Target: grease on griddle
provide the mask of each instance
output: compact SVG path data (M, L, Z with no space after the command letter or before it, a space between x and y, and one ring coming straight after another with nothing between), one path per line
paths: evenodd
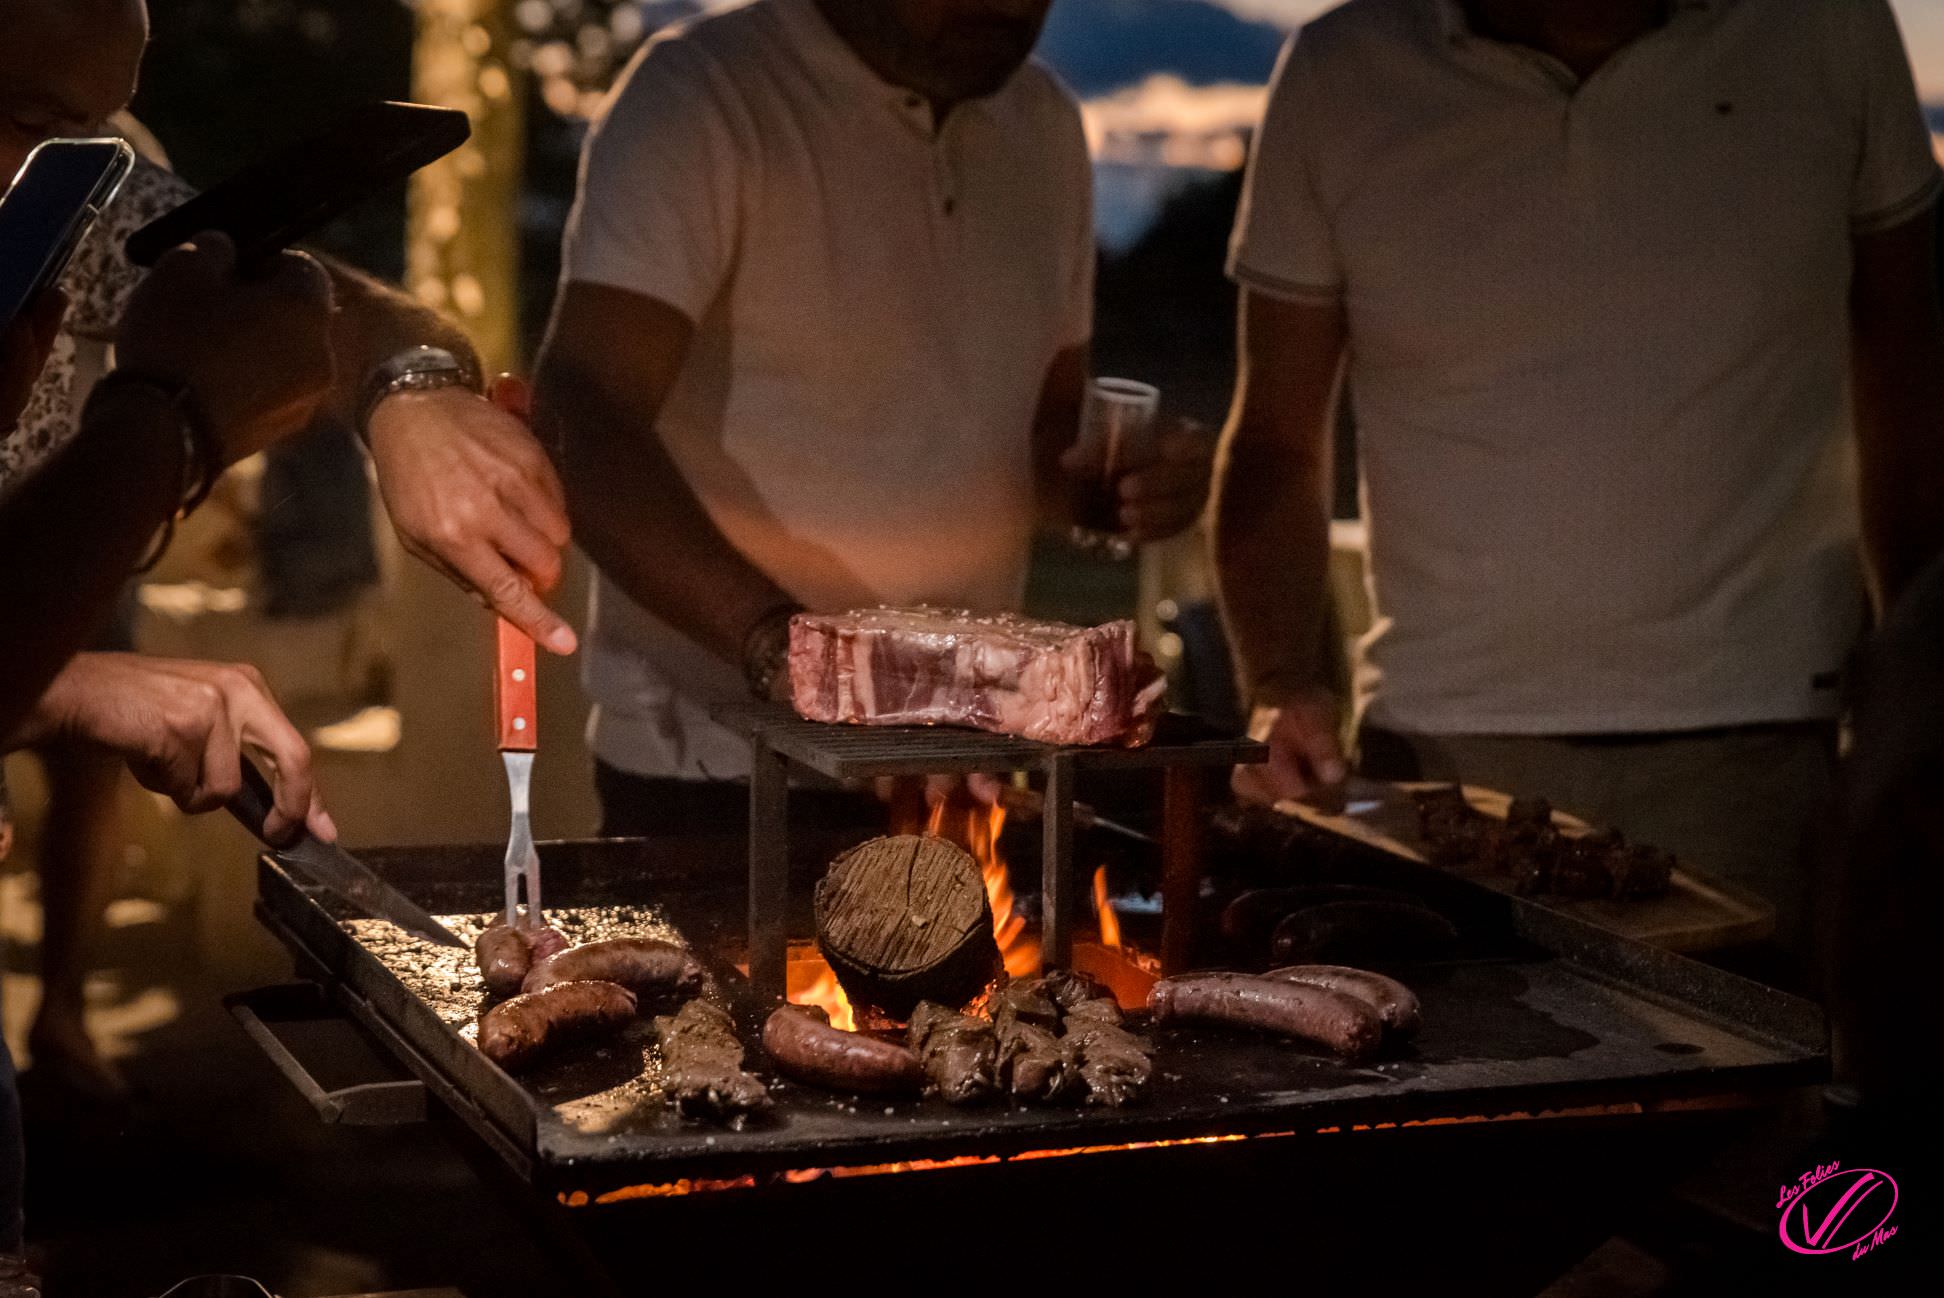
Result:
M472 945L496 914L437 915L438 920L466 944L463 948L441 946L419 939L387 921L369 918L339 918L340 925L392 972L406 988L432 1008L442 1021L459 1030L468 1041L476 1040L476 1019L491 1002L473 956ZM683 936L654 908L621 905L548 910L547 921L574 945L617 937L652 937L681 944Z

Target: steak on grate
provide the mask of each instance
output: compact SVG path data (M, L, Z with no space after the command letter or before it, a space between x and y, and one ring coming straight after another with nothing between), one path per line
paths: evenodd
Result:
M1056 744L1141 746L1151 738L1165 683L1148 658L1136 649L1133 623L1123 620L1086 628L1018 616L916 607L863 610L833 615L801 613L791 623L789 666L794 706L805 719L866 725L960 725Z

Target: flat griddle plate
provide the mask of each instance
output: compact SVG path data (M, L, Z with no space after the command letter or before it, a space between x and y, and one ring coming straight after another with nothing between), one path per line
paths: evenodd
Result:
M954 1109L936 1100L857 1101L777 1080L774 1109L737 1130L681 1119L660 1097L652 1032L644 1022L613 1042L516 1080L485 1060L470 1042L469 1018L484 1001L470 962L378 921L343 917L268 858L260 859L261 917L311 968L338 983L343 1001L425 1081L538 1184L563 1189L1041 1151L1540 1111L1747 1092L1814 1079L1824 1071L1818 1019L1804 1002L1479 889L1466 903L1484 908L1460 925L1490 935L1472 958L1418 970L1407 978L1423 1001L1425 1028L1400 1055L1356 1068L1284 1040L1198 1028L1154 1030L1156 1076L1143 1102L1123 1109ZM552 917L569 931L620 928L685 937L711 965L716 989L753 1043L762 1016L732 964L743 895L736 838L707 849L685 840L542 843ZM498 879L498 848L398 848L363 853L371 866L467 938L486 920ZM769 1078L760 1051L751 1049L752 1068Z

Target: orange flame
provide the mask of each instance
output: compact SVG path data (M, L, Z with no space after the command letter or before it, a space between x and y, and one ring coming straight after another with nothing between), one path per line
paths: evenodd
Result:
M1111 906L1108 889L1107 868L1104 864L1096 869L1093 876L1093 893L1097 916L1099 944L1105 948L1118 951L1122 946L1118 917Z
M833 1027L848 1031L856 1030L855 1013L834 973L812 943L791 943L787 965L787 999L793 1004L819 1007L826 1012Z
M1038 940L1027 932L1026 918L1016 913L1006 861L1000 849L1000 836L1008 814L1002 804L985 805L957 793L933 806L924 831L929 836L942 837L965 848L978 861L993 917L994 934L1007 974L1014 978L1032 977L1040 971L1041 948Z

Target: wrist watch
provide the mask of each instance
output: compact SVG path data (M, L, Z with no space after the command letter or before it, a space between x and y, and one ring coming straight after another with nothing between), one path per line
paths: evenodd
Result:
M461 385L475 392L481 391L481 377L476 367L443 348L421 345L400 352L378 366L367 381L360 404L358 426L361 433L367 430L371 416L378 404L388 396L401 392L434 390Z

